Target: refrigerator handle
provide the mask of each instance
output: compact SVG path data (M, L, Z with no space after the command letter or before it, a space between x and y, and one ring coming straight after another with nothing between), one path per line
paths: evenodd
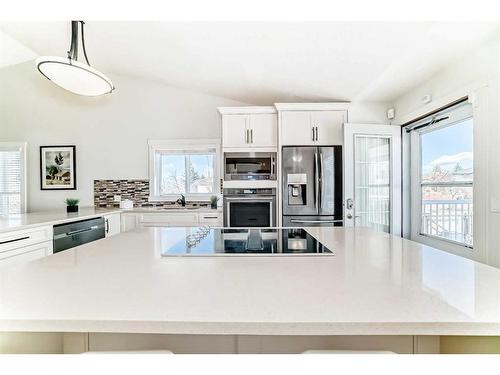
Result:
M314 157L315 165L314 188L314 195L315 207L318 207L319 191L319 175L318 160L318 156L317 152L315 152Z
M320 150L319 157L319 195L318 193L319 206L320 212L322 208L322 204L323 184L323 155L321 151Z

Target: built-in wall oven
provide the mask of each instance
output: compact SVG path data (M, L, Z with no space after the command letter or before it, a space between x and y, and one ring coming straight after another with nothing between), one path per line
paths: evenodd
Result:
M224 209L224 227L272 227L276 226L276 188L226 188L224 191L223 201Z
M227 181L242 180L276 180L276 152L236 152L234 153L224 153L224 170L225 168L224 179Z

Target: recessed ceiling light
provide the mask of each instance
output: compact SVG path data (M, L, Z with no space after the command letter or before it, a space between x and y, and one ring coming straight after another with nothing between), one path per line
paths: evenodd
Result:
M70 51L67 52L67 57L45 56L36 59L36 65L41 74L57 85L73 93L85 96L97 96L113 92L115 87L109 78L101 72L91 67L87 57L84 38L84 21L71 21L71 27L72 30ZM86 63L78 62L78 26L81 25L81 35L82 47Z

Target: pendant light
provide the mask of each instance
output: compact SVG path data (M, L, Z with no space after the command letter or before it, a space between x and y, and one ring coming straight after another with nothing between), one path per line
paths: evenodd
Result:
M97 96L110 93L114 90L113 84L109 78L99 71L91 67L86 53L84 37L84 21L71 21L71 42L70 49L67 53L67 57L45 56L36 59L36 66L40 73L55 84L73 93L85 96ZM86 63L78 62L78 44L79 24L81 28L81 37L82 47Z

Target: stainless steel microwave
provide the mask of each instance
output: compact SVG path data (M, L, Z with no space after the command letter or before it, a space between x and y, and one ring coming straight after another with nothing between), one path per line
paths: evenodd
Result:
M224 168L225 172L224 177L225 181L236 180L276 180L276 152L235 152L233 153L224 153Z

